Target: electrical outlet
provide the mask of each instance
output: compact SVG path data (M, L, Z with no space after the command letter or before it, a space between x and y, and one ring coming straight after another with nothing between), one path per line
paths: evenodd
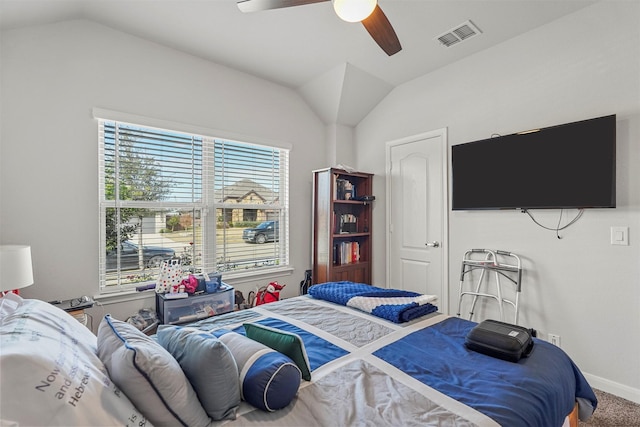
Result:
M548 336L548 341L554 345L558 347L561 347L561 337L558 335L549 333Z

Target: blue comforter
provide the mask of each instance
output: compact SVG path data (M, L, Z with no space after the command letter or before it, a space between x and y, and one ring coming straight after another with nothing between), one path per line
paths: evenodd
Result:
M343 305L353 307L381 318L389 320L395 323L403 323L437 311L437 306L425 301L425 296L415 292L401 290L380 288L370 285L345 281L331 282L315 285L309 288L308 294L315 298L321 299Z
M530 356L516 363L504 361L469 350L464 345L464 338L477 323L457 318L450 318L433 326L419 330L380 349L373 354L427 385L489 416L504 426L562 426L565 417L572 409L577 399L582 419L589 417L597 405L596 396L580 371L565 353L551 344L535 338L534 349Z

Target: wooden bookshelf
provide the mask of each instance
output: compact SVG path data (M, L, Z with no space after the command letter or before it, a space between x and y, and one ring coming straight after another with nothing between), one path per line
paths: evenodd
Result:
M363 196L372 196L372 174L357 172L352 173L334 168L313 171L313 209L312 280L313 284L335 281L350 281L371 284L371 202L359 200Z

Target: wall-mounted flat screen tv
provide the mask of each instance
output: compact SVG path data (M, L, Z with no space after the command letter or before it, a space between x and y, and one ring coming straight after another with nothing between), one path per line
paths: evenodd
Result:
M503 209L517 209L606 208L614 208L616 204L616 115L602 117L456 145L452 146L452 210Z

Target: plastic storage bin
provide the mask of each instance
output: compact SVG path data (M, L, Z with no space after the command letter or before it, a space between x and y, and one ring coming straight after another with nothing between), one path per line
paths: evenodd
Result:
M177 324L191 322L212 316L221 314L232 311L234 306L234 288L222 282L222 284L219 291L214 293L204 293L196 295L191 295L186 298L176 299L171 299L166 297L167 294L156 294L156 309L160 322L164 324Z

